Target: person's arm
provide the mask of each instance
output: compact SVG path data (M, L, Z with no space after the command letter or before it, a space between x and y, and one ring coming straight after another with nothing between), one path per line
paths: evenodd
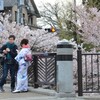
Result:
M21 49L21 50L15 58L16 61L19 62L20 62L20 60L25 58L25 54L26 55L28 51L24 49Z
M7 47L6 45L3 45L0 49L0 53L4 53L4 49L5 51Z
M24 57L25 53L23 49L21 49L21 50L17 55L15 58L16 61L19 62L20 62L20 60Z

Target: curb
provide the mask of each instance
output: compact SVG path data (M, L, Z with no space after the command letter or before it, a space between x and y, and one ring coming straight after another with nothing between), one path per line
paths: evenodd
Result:
M29 86L29 91L40 94L50 96L55 96L56 94L57 93L53 90L46 89L40 88L35 89L30 87Z

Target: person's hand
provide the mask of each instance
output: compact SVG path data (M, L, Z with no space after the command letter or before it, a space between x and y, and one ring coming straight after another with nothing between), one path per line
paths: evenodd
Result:
M7 51L5 50L2 51L4 52L2 53L7 54Z
M20 50L16 49L18 55L19 52L19 51Z
M10 52L10 49L8 48L5 49L7 50L5 51Z

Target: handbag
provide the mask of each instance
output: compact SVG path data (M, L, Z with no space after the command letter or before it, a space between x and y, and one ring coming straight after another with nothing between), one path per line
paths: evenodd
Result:
M0 64L3 65L4 65L4 63L5 57L0 57Z
M24 59L26 60L24 61L32 61L33 59L32 60L32 55L30 54L26 54Z
M4 65L4 63L6 56L4 54L0 54L0 64L3 65Z
M25 56L24 59L26 61L30 61L31 62L33 60L31 50L29 50Z

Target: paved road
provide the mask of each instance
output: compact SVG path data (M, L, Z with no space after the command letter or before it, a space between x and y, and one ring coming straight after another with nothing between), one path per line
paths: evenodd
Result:
M41 94L36 93L32 91L30 91L26 93L11 93L10 91L10 87L8 84L4 86L5 92L4 93L0 93L0 100L77 100L74 98L58 98L54 96L49 96ZM76 99L79 100L81 99ZM83 99L82 98L82 100L83 100Z
M50 96L42 94L37 93L35 89L35 91L30 91L26 93L11 93L10 91L10 87L7 83L7 85L5 85L4 90L5 88L5 92L4 93L0 93L0 100L100 100L100 96L98 95L99 96L90 97L92 96L84 97L81 98L79 97L74 98L76 97L70 98L66 97L68 98L59 98L55 96ZM42 89L38 89L40 93L42 91L43 93L43 90ZM49 91L48 91L49 93L51 92ZM45 89L44 92L46 91Z
M12 93L10 92L10 86L9 85L6 85L4 86L5 92L2 93L0 93L0 100L38 100L39 98L43 98L43 100L46 100L44 98L48 98L49 96L39 94L30 91L26 93ZM41 100L42 100L42 99Z

